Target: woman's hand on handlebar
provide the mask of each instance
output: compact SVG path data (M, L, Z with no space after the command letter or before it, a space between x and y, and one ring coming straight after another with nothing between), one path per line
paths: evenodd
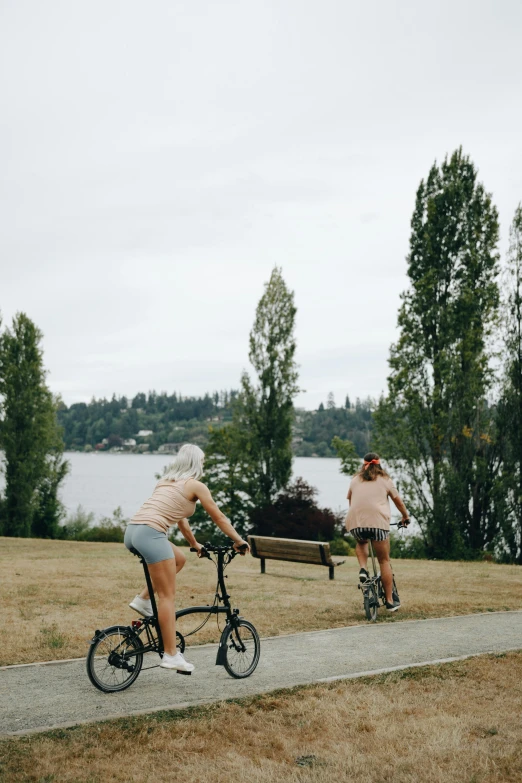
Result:
M193 551L196 552L196 553L198 557L202 557L202 550L204 550L204 546L198 542L196 542L196 546L190 548L192 552Z
M399 521L398 526L399 527L406 528L410 524L410 520L411 521L409 517L404 517Z
M246 555L244 554L250 553L250 548L247 542L242 539L239 541L234 543L233 545L233 549L241 555Z

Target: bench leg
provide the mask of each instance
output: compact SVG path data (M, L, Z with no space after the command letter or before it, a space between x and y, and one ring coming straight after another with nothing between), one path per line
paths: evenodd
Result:
M261 573L264 574L265 572L265 558L262 558L260 559L261 563Z
M334 566L329 566L329 578L330 580L334 580Z

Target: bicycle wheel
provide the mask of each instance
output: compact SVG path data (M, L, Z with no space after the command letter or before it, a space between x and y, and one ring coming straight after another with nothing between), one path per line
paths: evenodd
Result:
M91 643L86 662L88 676L92 684L105 693L121 691L129 687L136 679L141 671L143 660L143 653L139 651L144 648L141 639L132 633L127 626L113 626L97 633Z
M379 601L378 600L377 592L374 584L371 584L363 588L364 592L364 607L366 618L370 621L375 622L377 618Z
M251 623L240 618L234 628L228 623L223 632L220 645L224 651L223 664L229 675L235 678L245 678L251 675L257 666L260 655L260 639L257 631Z

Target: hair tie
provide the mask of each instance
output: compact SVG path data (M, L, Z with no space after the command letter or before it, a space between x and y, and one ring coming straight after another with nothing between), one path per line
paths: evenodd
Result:
M364 461L364 469L365 469L372 464L380 464L380 460L378 459L374 459L369 461Z

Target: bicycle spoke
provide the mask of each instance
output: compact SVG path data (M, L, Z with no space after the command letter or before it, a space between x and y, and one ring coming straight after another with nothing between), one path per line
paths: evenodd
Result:
M251 624L241 619L238 626L234 628L228 627L225 633L225 637L223 641L225 645L225 667L229 674L237 678L241 678L249 676L255 669L259 660L260 650L260 641L256 630Z

